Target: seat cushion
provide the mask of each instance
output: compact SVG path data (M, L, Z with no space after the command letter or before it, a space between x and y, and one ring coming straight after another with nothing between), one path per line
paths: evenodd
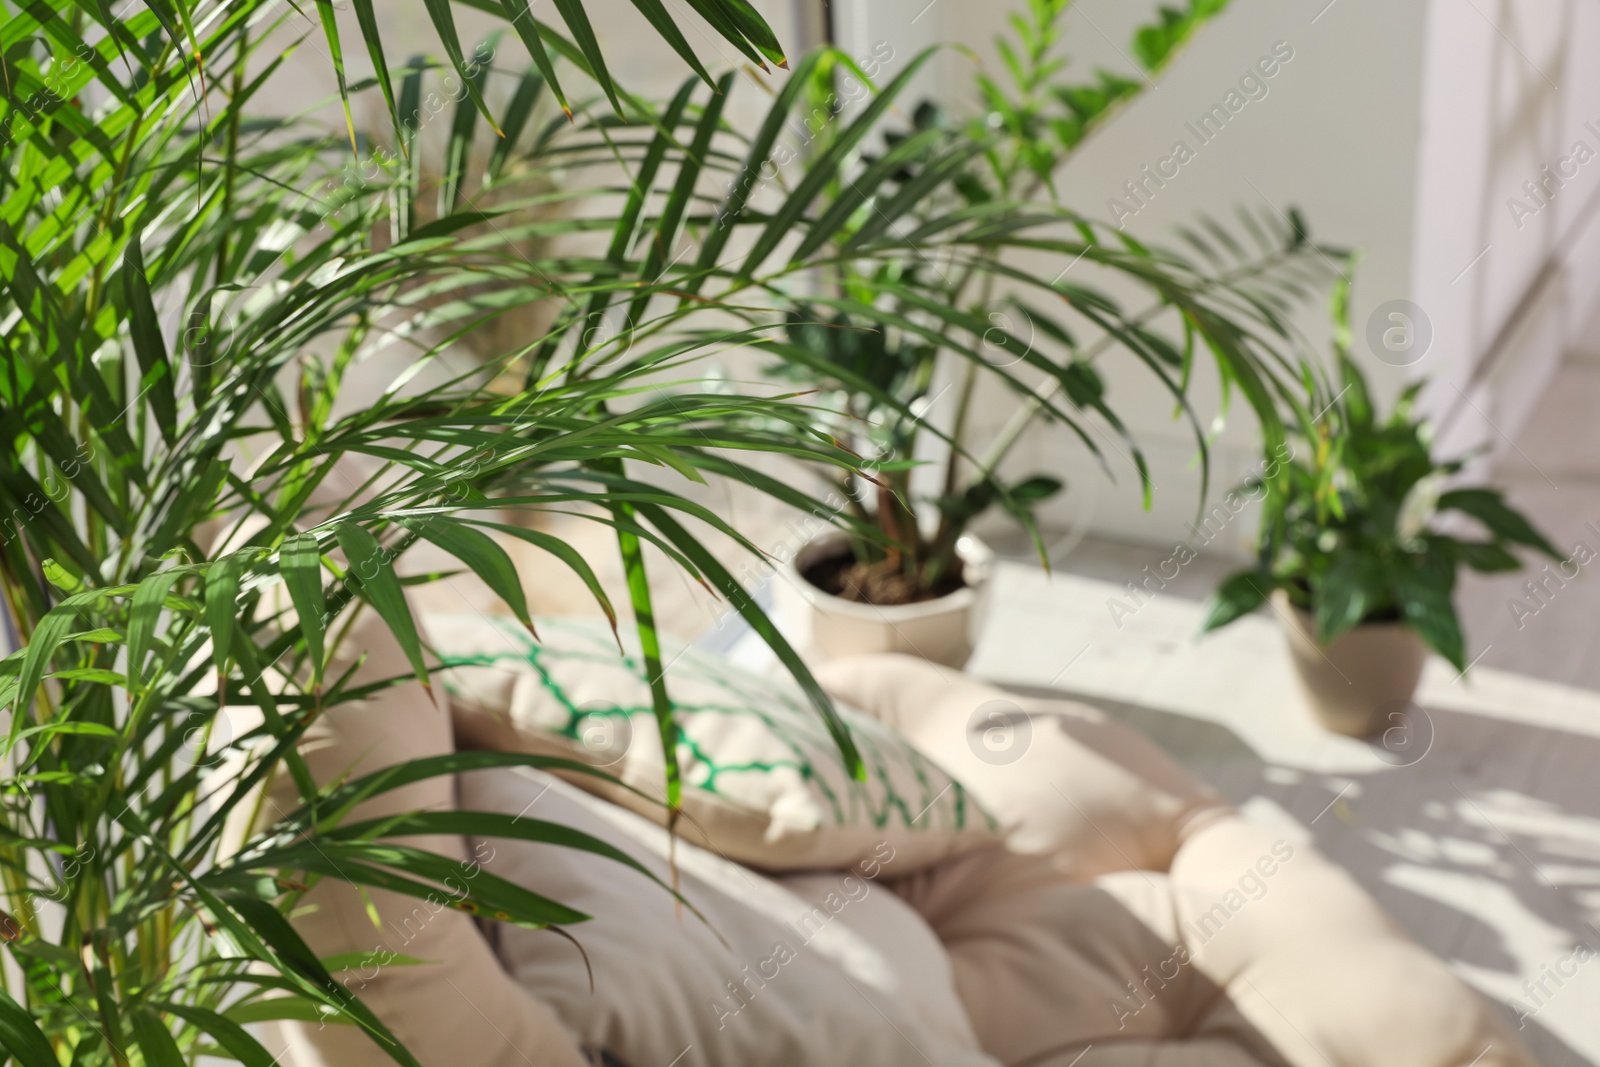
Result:
M1119 872L1085 883L1067 881L1043 855L996 854L963 858L895 886L929 920L949 951L959 990L984 1048L1006 1064L1193 1064L1238 1067L1280 1063L1270 1044L1248 1026L1206 974L1174 957L1178 938L1168 877L1160 872Z
M1166 870L1185 835L1229 809L1222 798L1137 734L1078 702L1030 700L912 657L880 653L833 662L818 668L817 679L836 698L867 711L900 733L963 783L1003 825L1012 849L1048 855L1067 876L1084 881L1106 872L1129 869Z
M528 994L551 1006L587 1047L600 1048L631 1065L690 1063L712 1067L875 1065L883 1067L993 1067L994 1061L980 1050L955 989L946 953L927 925L882 884L898 861L892 846L850 871L772 880L683 841L675 849L681 893L703 919L677 904L661 885L605 859L540 843L499 839L475 842L486 870L577 908L593 918L567 928L570 941L552 932L503 926L496 929L499 955ZM535 770L477 772L462 778L462 803L475 809L518 812L592 834L639 858L663 883L672 881L664 828Z
M1498 1014L1434 958L1400 934L1358 886L1316 854L1230 816L1199 832L1182 847L1171 872L1117 871L1086 883L1069 881L1042 855L974 853L893 885L928 920L950 953L956 983L982 1046L1005 1064L1146 1064L1379 1067L1402 1063L1416 1067L1528 1067L1532 1064Z
M845 705L837 708L866 764L864 780L854 780L820 715L792 679L759 676L690 647L663 649L666 682L679 734L676 750L684 786L680 834L733 860L776 871L847 868L869 858L883 841L892 844L901 870L924 866L995 839L998 827L970 797L962 784L895 732ZM632 789L592 775L571 776L571 782L658 822L666 819L663 751L637 632L624 626L620 638L599 620L539 619L537 640L513 620L437 616L429 621L436 648L451 668L442 674L452 696L458 738L464 746L523 751L582 760L606 769Z
M1444 963L1408 939L1359 885L1310 847L1278 842L1270 832L1232 817L1203 829L1181 848L1169 874L1180 935L1195 968L1225 989L1242 1014L1294 1064L1415 1064L1424 1067L1531 1067L1533 1062L1497 1012L1451 973Z

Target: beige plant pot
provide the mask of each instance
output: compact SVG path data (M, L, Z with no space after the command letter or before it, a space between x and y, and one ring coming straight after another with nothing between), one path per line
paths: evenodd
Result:
M1314 617L1291 604L1281 589L1273 595L1301 686L1318 720L1329 730L1355 737L1366 737L1390 725L1390 714L1404 711L1412 701L1427 659L1428 648L1414 630L1399 623L1371 623L1359 625L1324 647L1316 643Z
M973 652L988 606L993 553L973 535L963 535L956 548L963 562L966 587L940 598L912 604L880 607L846 600L824 592L802 577L802 572L819 560L848 550L848 537L835 530L812 540L785 565L777 593L779 608L791 626L799 643L815 659L826 660L876 652L905 653L957 668L964 665Z

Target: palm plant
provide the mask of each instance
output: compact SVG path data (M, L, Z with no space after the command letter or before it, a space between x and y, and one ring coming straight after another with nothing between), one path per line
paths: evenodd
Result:
M1142 81L1103 71L1080 83L1069 79L1060 49L1072 0L1032 0L996 45L1008 80L975 74L983 114L959 123L930 103L919 106L908 129L886 131L883 147L843 180L836 174L835 145L854 146L853 127L820 130L808 165L829 174L830 200L801 251L829 250L824 290L791 316L789 338L814 356L807 365L786 361L776 372L825 393L838 413L835 432L867 454L892 457L866 495L840 483L835 493L881 536L854 538L857 566L837 593L857 599L925 598L961 585L957 542L975 519L1001 507L1038 538L1033 509L1064 486L1049 472L1008 479L1000 469L1025 430L1040 418L1065 425L1105 467L1107 446L1132 460L1148 507L1151 486L1144 455L1109 401L1098 364L1113 353L1133 357L1157 378L1192 424L1204 472L1208 435L1187 404L1198 349L1213 355L1225 394L1237 386L1274 442L1284 433L1277 407L1293 393L1298 372L1282 353L1300 343L1285 320L1293 307L1333 273L1298 216L1241 214L1242 241L1211 220L1182 236L1199 259L1143 244L1063 203L1055 176L1076 149L1157 77L1194 33L1226 6L1225 0L1194 0L1184 9L1162 7L1158 20L1138 29L1132 42ZM990 442L973 441L972 415L979 384L995 380L1017 399L1011 418ZM944 443L932 494L916 491L914 469L927 463L930 435ZM953 383L953 418L929 418L926 408L943 397L945 380ZM954 226L965 229L964 255L949 255L944 237Z
M355 824L345 818L358 802L419 779L487 766L555 764L535 757L462 753L319 788L295 747L324 710L404 679L358 685L325 669L353 611L378 613L426 685L429 665L393 562L414 541L429 540L475 572L526 622L526 596L480 510L595 507L616 532L648 657L658 649L642 546L653 542L701 579L730 591L737 585L683 522L687 518L737 533L681 496L629 476L629 462L668 466L690 477L741 472L740 452L776 450L849 463L828 441L773 431L806 418L780 401L663 388L702 352L704 339L667 336L668 315L615 341L628 358L608 360L565 331L528 388L507 397L476 371L412 390L401 381L346 415L336 408L346 372L381 346L410 346L409 376L476 324L529 299L588 302L601 292L649 293L609 266L519 255L513 207L476 211L458 173L433 222L417 223L419 102L431 66L414 62L394 91L369 2L353 5L379 73L372 85L345 84L333 5L318 4L342 94L381 92L405 150L370 181L343 182L341 141L291 120L264 120L255 105L282 63L282 34L320 32L269 1L197 2L110 15L102 4L33 5L1 22L8 93L0 204L0 422L15 458L0 468L0 584L12 653L0 661L0 703L12 712L4 744L3 936L12 961L0 999L0 1043L19 1064L177 1064L207 1053L267 1065L272 1059L238 1020L331 1011L362 1026L400 1064L415 1059L303 943L283 917L312 883L328 876L426 898L449 872L441 859L382 839L428 832L459 833L462 815ZM546 44L621 107L637 106L607 78L577 2L558 3L578 44L505 4L534 61L519 86L555 86ZM572 922L581 915L484 872L458 906L535 927ZM294 780L302 804L224 854L223 824L273 775ZM449 63L469 87L452 139L471 138L470 114L486 114L487 70L460 48L446 3L428 3ZM262 724L227 744L239 774L203 789L207 747L229 701L256 707ZM381 473L314 515L307 505L352 455L376 460ZM580 834L476 813L477 826L628 858ZM741 44L771 55L739 0L695 4ZM735 601L800 674L849 755L854 751L820 691L749 600ZM578 572L615 615L590 567L572 547L536 529L510 528ZM658 4L639 2L670 43L683 44ZM522 89L496 123L509 143L521 108ZM638 208L589 226L642 225ZM548 130L528 150L556 152ZM656 660L657 705L668 707ZM338 187L327 203L307 191Z

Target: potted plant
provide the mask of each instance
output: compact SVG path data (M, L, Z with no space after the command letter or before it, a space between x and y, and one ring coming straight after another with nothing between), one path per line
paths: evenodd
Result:
M1280 392L1293 386L1276 353L1293 342L1277 316L1328 275L1298 218L1241 216L1250 237L1239 241L1215 223L1183 235L1204 263L1138 241L1061 203L1054 178L1076 147L1167 65L1183 42L1225 3L1196 0L1136 32L1133 47L1146 76L1139 82L1100 70L1087 84L1070 83L1058 51L1068 0L1032 0L998 45L1010 82L976 75L984 112L960 123L929 103L917 108L908 129L886 131L880 152L864 155L856 180L839 184L799 251L832 250L787 322L788 351L775 373L817 391L831 430L865 457L872 476L839 480L829 497L847 528L824 533L789 557L782 591L814 651L823 656L893 649L960 666L968 658L982 617L990 554L973 532L975 520L998 508L1025 527L1043 554L1033 510L1064 487L1053 472L1014 473L1002 467L1025 429L1040 418L1067 426L1104 467L1107 448L1132 459L1149 504L1145 458L1108 401L1097 361L1113 353L1133 356L1155 375L1190 419L1203 459L1207 438L1184 399L1198 348L1214 355L1225 391L1237 383L1273 435ZM972 422L980 387L998 386L1015 402L1013 417L991 441L977 441ZM921 243L961 221L973 229L969 250L947 257ZM828 161L845 131L825 122L814 134L813 157ZM1126 311L1112 289L1136 291L1148 303ZM884 241L901 233L914 239L887 256ZM834 99L827 82L811 98Z
M427 664L394 561L424 538L482 577L518 618L530 614L519 579L482 509L591 509L615 529L648 658L657 648L642 544L654 542L697 577L730 593L736 583L682 519L718 520L676 492L629 477L638 466L664 465L692 477L743 471L728 455L761 450L854 462L821 436L772 430L807 422L787 399L717 395L686 385L667 397L652 377L702 359L708 342L679 340L613 359L636 336L686 322L715 301L699 301L599 343L565 326L531 384L508 395L486 383L526 352L504 352L490 371L407 385L462 334L527 301L666 295L682 278L657 279L647 249L603 263L526 255L513 202L491 215L473 208L486 176L459 172L434 221L415 224L423 151L416 138L451 79L468 86L449 127L458 151L495 78L548 82L546 44L612 94L579 4L561 5L582 49L507 2L534 55L528 70L468 69L446 4L428 4L450 63L414 66L393 94L371 3L353 4L382 83L345 90L382 95L405 150L347 182L350 141L255 109L278 68L284 33L318 33L316 23L266 0L201 0L124 9L70 2L1 16L8 95L0 148L1 426L9 456L0 473L0 700L8 725L1 745L0 939L9 958L0 999L5 1052L27 1067L182 1063L215 1056L264 1065L274 1058L240 1023L285 1016L353 1021L401 1065L417 1061L285 920L320 876L428 897L452 868L437 855L384 844L394 825L350 826L342 816L356 800L420 778L534 757L465 753L357 782L311 782L296 745L325 711L411 677L358 685L325 668L356 610L379 615L426 684ZM267 822L239 849L224 848L224 825L271 775L294 781L305 806ZM484 872L461 905L539 927L563 911ZM340 404L346 372L391 342L413 346L393 387ZM565 124L519 141L516 94L497 124L533 165L589 135ZM666 220L621 206L582 223L598 234L655 235ZM579 572L609 614L616 611L579 552L552 535L513 529ZM735 603L768 636L831 717L826 698L751 602ZM370 485L339 487L337 464L358 455L380 468ZM260 725L231 738L222 724L228 701L258 709ZM711 0L750 35L760 47L745 4ZM411 833L448 833L425 811L411 816ZM323 5L329 54L341 56L332 5ZM654 135L649 113L628 97L625 106ZM226 758L238 774L205 779ZM577 833L572 847L608 850ZM651 177L639 196L666 191Z
M1324 727L1359 737L1388 725L1388 714L1403 712L1413 697L1429 648L1464 673L1467 667L1464 639L1452 596L1462 566L1481 572L1515 571L1523 565L1510 549L1520 545L1560 559L1550 542L1492 488L1449 484L1465 465L1462 459L1440 461L1433 457L1428 425L1414 414L1413 404L1424 383L1407 386L1386 418L1378 414L1366 379L1349 353L1348 283L1340 283L1334 295L1336 379L1330 380L1308 368L1305 404L1296 408L1292 452L1267 481L1256 565L1230 577L1212 597L1203 630L1213 631L1274 600L1306 698ZM1440 528L1440 518L1455 514L1482 528L1479 537L1459 537Z

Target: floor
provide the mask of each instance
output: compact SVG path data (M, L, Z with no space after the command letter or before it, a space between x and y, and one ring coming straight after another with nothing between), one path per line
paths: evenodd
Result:
M1571 352L1528 421L1496 467L1494 478L1569 560L1564 568L1554 563L1537 573L1493 577L1467 576L1459 593L1459 607L1469 623L1469 657L1481 656L1481 664L1600 691L1600 657L1594 654L1600 610L1600 563L1600 379L1600 351ZM1526 585L1532 578L1539 586L1533 591Z

